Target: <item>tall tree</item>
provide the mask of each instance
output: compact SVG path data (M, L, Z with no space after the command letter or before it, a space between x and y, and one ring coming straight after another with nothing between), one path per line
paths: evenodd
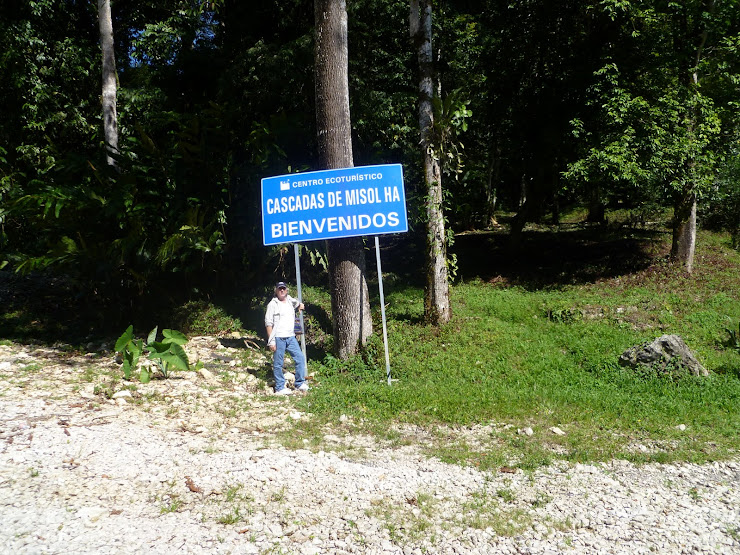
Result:
M317 133L319 161L321 167L331 169L353 166L348 79L347 13L345 0L315 0L316 49L315 54L316 79L315 84ZM372 331L362 238L346 238L327 241L328 259L332 304L335 351L340 359L346 359L355 353L359 345L364 345Z
M102 102L104 137L106 145L107 161L110 166L115 166L116 162L113 156L118 150L117 94L117 82L113 30L110 0L98 0L98 13L100 36L100 42L102 54Z
M688 94L689 109L686 118L686 133L689 145L696 145L698 128L702 117L699 87L699 71L707 41L709 31L707 19L713 16L715 0L702 0L695 14L689 13L686 6L676 15L678 32L682 37L677 40L677 46L685 51L679 53L679 59L683 61L679 70L683 75L684 86ZM676 192L674 204L673 233L671 256L691 274L693 268L696 239L697 191L700 185L695 176L697 161L696 153L691 152L685 161L687 180Z
M607 188L625 191L634 204L643 199L674 205L672 259L690 273L693 268L696 233L696 201L713 189L719 163L730 146L736 110L737 88L727 84L735 80L740 52L736 44L740 29L736 1L692 0L679 3L609 0L598 7L620 28L619 36L604 51L603 66L595 73L597 80L592 89L592 106L599 107L589 126L577 121L575 130L586 155L571 164L567 173L569 178L600 182Z
M443 209L442 179L439 155L439 146L434 139L434 116L433 103L435 84L432 45L432 0L410 0L410 32L416 48L419 67L419 122L424 170L426 217L426 263L425 314L428 321L435 325L446 323L451 317L445 224Z

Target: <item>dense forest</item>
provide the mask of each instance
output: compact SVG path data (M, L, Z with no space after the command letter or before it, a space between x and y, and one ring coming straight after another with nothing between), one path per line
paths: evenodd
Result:
M261 245L260 178L319 168L316 124L314 3L307 0L152 0L26 0L0 3L0 263L3 272L58 272L102 305L160 294L206 295L264 281L287 257L285 248ZM568 0L560 1L434 0L431 5L434 151L441 167L444 214L448 234L500 225L503 213L514 249L527 222L558 224L560 213L576 205L588 208L586 219L596 224L604 221L605 208L621 206L649 220L652 212L671 210L673 215L673 258L691 272L695 224L738 232L740 225L740 5L737 0ZM402 163L413 231L402 239L412 245L423 243L427 196L419 137L419 62L409 24L408 0L348 0L349 91L354 165ZM307 262L325 258L324 244L308 244ZM109 8L112 40L106 43L103 8Z

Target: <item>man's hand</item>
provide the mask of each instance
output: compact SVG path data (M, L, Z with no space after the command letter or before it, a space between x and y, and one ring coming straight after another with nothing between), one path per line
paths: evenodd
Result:
M299 312L300 311L303 311L304 309L305 308L303 303L300 303L298 307Z
M266 325L266 332L268 340L269 341L267 342L272 341L272 343L268 343L268 348L273 352L277 351L276 350L276 342L275 342L273 337L272 336L273 326L271 325Z

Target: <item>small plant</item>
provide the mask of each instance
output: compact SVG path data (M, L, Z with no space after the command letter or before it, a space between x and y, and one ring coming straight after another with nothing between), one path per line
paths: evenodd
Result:
M160 514L164 514L178 512L184 502L176 497L172 497L169 504L163 505L160 509Z
M227 486L225 493L225 497L227 502L231 502L237 499L237 495L243 487L242 483L233 485Z
M271 501L278 503L281 503L285 501L285 486L278 491L272 493L271 497Z
M240 508L239 506L234 506L232 511L218 518L217 521L218 523L226 525L236 524L243 519Z
M737 331L730 328L725 328L725 330L729 335L726 345L730 348L740 353L740 323L739 321Z
M541 493L537 493L535 499L531 501L531 506L534 508L540 508L545 506L553 499L549 495Z
M728 525L725 530L727 534L737 542L740 542L740 527L733 527Z
M89 383L89 382L93 382L97 375L97 370L93 367L85 367L82 378L82 380Z
M129 326L122 336L116 341L115 350L123 355L123 370L125 379L129 380L132 372L137 368L140 357L144 352L148 352L148 358L156 364L165 379L169 379L171 371L178 369L186 371L190 369L188 357L183 347L188 341L186 336L178 331L167 329L162 330L163 338L161 342L156 341L158 327L154 328L149 334L145 343L142 339L135 339L133 333L133 326ZM147 384L151 377L148 369L142 368L140 374L140 381Z
M121 353L123 360L122 367L125 379L130 381L131 372L136 369L141 354L142 354L144 347L142 339L135 339L133 336L133 325L130 325L120 338L116 341L115 348L116 352Z
M164 329L162 333L164 337L161 342L152 341L148 341L147 346L150 350L149 358L156 363L165 378L169 378L170 372L176 368L185 371L190 369L189 361L186 353L182 346L188 342L187 337L179 331ZM156 337L157 327L150 334L149 338Z
M227 525L236 523L245 520L246 516L253 513L250 503L254 500L250 495L240 493L244 488L243 484L238 484L227 485L225 491L225 501L231 505L230 511L219 517L216 522Z
M583 315L580 310L573 308L558 308L556 309L550 308L546 310L546 316L550 321L558 323L569 324L579 321L583 319Z
M98 384L96 384L93 391L94 395L103 395L107 399L111 399L115 392L116 386L116 380L114 379Z
M508 503L514 502L515 498L514 494L511 489L507 488L504 488L497 490L497 496L504 501Z
M692 499L693 500L697 502L701 500L701 496L697 488L693 487L689 489L688 493L689 495Z

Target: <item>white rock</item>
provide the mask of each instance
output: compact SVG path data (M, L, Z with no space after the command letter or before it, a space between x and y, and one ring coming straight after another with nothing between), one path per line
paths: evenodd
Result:
M566 435L564 431L558 427L554 426L554 427L549 428L549 431L554 434L556 435L560 435L561 436Z

